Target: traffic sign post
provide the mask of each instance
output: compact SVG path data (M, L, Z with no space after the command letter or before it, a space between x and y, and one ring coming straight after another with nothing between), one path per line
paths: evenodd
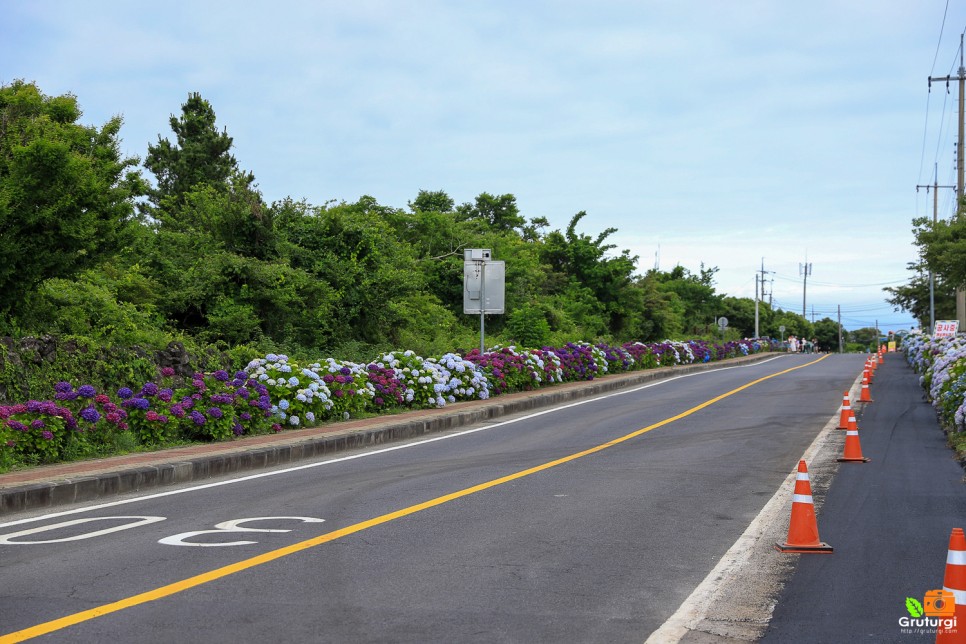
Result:
M480 353L485 353L485 314L503 314L505 310L505 262L492 260L492 253L490 249L464 249L464 313L480 315Z
M722 338L722 342L724 339L724 334L729 322L726 317L723 316L717 319L717 324L721 332Z

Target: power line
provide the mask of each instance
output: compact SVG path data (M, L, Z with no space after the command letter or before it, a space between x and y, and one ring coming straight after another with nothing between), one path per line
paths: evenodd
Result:
M921 155L919 176L921 180L922 174L928 129L929 111L929 101L931 93L927 91L926 114L924 128L922 150ZM930 76L933 74L941 46L945 23L948 11L949 0L947 0L945 8L933 63L930 72ZM937 154L938 157L938 149Z
M907 283L908 279L904 278L885 282L871 283L838 283L822 282L813 280L813 285L818 285L822 286L846 288L858 288L882 286L901 284ZM776 277L783 280L797 283L799 279L775 272Z
M930 76L935 69L936 62L937 62L942 40L946 18L948 12L949 0L947 0L944 11L943 19L941 25L939 37L937 44L936 52L934 56L934 60L930 72Z

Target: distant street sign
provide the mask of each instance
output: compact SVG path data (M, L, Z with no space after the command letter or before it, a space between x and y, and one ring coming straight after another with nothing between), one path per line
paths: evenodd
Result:
M717 321L717 323L720 329L723 330L727 327L729 322L727 318L722 316Z

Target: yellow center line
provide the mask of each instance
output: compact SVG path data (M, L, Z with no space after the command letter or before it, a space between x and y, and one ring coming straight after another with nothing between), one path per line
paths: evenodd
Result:
M1 636L0 644L20 642L119 611L167 597L190 589L362 531L516 480L523 478L604 450L691 415L724 399L769 379L815 364L828 357L828 354L819 359L760 378L704 402L681 413L591 448L545 463L376 517L297 543L268 552L139 594Z

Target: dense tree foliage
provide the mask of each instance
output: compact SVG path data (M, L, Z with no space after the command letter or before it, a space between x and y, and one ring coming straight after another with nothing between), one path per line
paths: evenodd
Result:
M36 87L19 82L0 90L0 233L0 313L6 313L1 331L17 334L59 332L127 344L162 344L173 338L190 339L224 348L241 347L316 356L329 352L351 359L369 358L380 350L410 348L428 354L471 348L478 342L478 317L463 315L463 250L488 247L506 266L506 315L486 316L488 342L535 346L580 341L646 341L720 335L714 320L723 315L729 318L728 339L754 335L754 301L717 294L713 283L717 268L701 266L697 275L682 267L637 273L637 258L608 242L614 227L595 234L582 231L593 218L584 210L575 214L563 230L552 229L546 217L524 218L513 195L483 192L471 202L458 205L444 190L420 190L404 209L385 205L366 195L353 202L314 204L286 199L266 205L251 173L238 166L227 130L219 128L212 104L193 93L170 120L173 137L148 146L144 163L147 181L131 168L137 161L119 157L117 144L118 118L99 129L75 124L81 113L73 96L46 98ZM813 326L801 316L758 305L761 335L811 335Z
M935 306L935 319L955 319L955 288L966 286L966 220L963 216L964 206L962 201L958 206L957 215L948 221L934 221L930 218L917 218L913 220L913 231L920 261L907 265L913 275L908 284L898 287L888 287L883 290L890 295L886 300L898 310L905 310L914 316L922 328L928 328L930 321L929 271L933 273L934 279L933 298Z
M81 111L74 96L48 97L33 84L18 81L0 89L0 313L17 313L27 296L49 278L68 278L108 257L123 241L127 226L133 214L133 198L143 190L143 182L129 169L137 163L137 159L123 158L119 151L120 117L114 117L100 129L77 124Z

